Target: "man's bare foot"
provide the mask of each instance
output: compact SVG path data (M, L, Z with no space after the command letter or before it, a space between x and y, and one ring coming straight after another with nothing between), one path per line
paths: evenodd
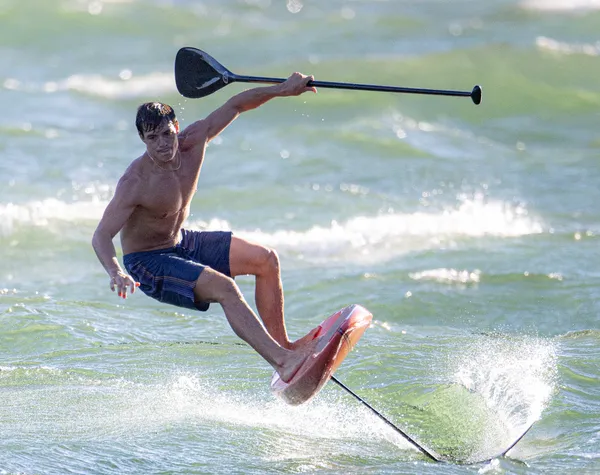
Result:
M316 327L310 331L304 336L295 341L290 343L288 349L292 350L296 350L300 348L306 344L307 343L313 340L320 329L320 327Z
M287 383L293 378L307 359L311 358L316 351L317 346L322 338L316 338L306 343L296 350L289 350L286 360L277 371L282 380Z
M333 325L326 333L318 337L308 340L308 336L319 328L314 329L307 335L299 340L305 340L303 345L296 349L288 351L288 355L285 361L277 371L284 382L288 383L295 375L306 360L316 354L320 353L332 339L335 333L339 331L339 326Z

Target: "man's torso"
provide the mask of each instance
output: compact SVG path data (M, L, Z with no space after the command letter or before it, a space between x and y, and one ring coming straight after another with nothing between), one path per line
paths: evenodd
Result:
M163 170L151 163L149 158L146 154L135 161L126 173L138 174L138 184L133 192L135 201L138 204L121 230L121 243L124 254L171 247L175 245L180 239L179 235L182 224L188 216L190 203L197 188L197 184L204 151L192 150L179 149L181 165L177 170L171 171Z

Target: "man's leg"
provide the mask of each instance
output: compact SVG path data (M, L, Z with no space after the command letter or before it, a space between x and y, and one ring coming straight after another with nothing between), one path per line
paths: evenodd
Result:
M230 325L236 334L258 352L266 361L270 363L284 381L289 381L297 371L301 365L312 353L316 346L316 342L296 350L289 350L281 346L271 336L245 301L235 282L230 278L209 268L204 268L196 282L194 294L197 301L214 302L221 304Z
M282 347L289 348L290 344L284 322L284 299L280 271L279 259L275 251L233 236L230 249L230 270L232 277L243 275L252 275L256 276L255 291L255 301L258 312L269 333Z
M302 344L306 341L312 340L313 331L301 339L293 343L289 341L284 318L284 297L281 278L279 259L276 252L263 246L233 236L230 249L230 270L232 277L240 275L252 275L256 276L255 291L255 301L258 312L269 334L284 348L293 348Z

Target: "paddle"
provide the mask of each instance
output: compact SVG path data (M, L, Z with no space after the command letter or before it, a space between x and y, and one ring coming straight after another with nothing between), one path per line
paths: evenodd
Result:
M198 49L191 47L184 47L177 52L175 63L175 78L177 88L181 95L188 98L200 98L211 94L233 82L264 83L274 84L284 82L286 79L237 75L233 73L208 54ZM405 93L449 96L470 97L476 105L480 104L482 92L480 86L476 85L471 92L464 91L439 90L389 86L318 81L310 81L307 86L326 88Z

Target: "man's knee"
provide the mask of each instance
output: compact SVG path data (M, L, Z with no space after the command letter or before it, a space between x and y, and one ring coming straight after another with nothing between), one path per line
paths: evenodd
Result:
M208 302L216 302L221 303L229 299L241 299L241 293L237 285L233 279L209 268L205 268L200 275L196 282L194 293L196 300Z
M280 270L280 263L278 255L276 251L269 248L265 248L260 264L260 274L266 274L264 273L273 274L279 274Z

